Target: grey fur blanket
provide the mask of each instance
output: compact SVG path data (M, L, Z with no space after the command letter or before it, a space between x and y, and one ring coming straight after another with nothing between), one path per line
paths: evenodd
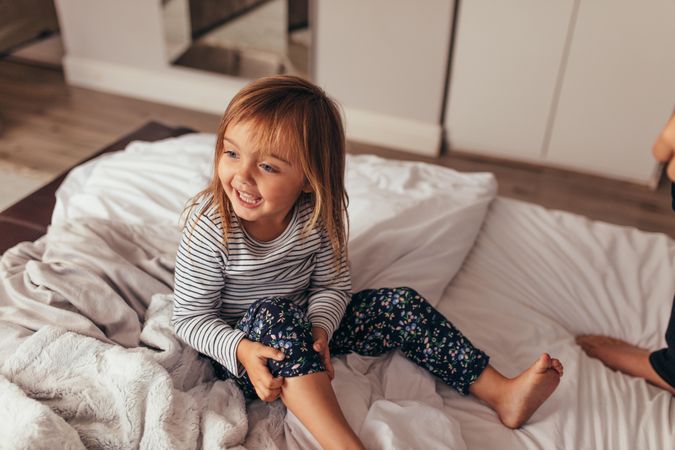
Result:
M33 243L23 243L5 252L0 262L0 448L53 449L104 448L108 449L277 448L275 443L283 439L284 408L277 402L270 405L257 402L248 415L242 394L232 382L214 381L210 364L174 336L169 323L172 305L173 263L179 233L173 228L133 226L121 223L90 219L50 228L47 235Z

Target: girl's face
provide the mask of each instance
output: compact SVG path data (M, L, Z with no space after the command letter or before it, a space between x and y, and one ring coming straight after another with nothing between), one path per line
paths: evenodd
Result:
M310 192L311 190L301 169L298 162L291 162L279 153L263 156L259 154L256 142L248 138L252 135L247 122L230 125L225 133L223 143L223 151L218 162L218 175L223 188L237 216L242 220L246 231L256 239L264 241L274 239L284 231L290 219L292 209L302 192Z

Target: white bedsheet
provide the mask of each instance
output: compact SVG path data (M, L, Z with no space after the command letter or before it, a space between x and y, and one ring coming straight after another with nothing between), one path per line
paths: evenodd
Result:
M619 374L586 357L574 343L576 333L605 333L654 349L664 346L664 334L675 287L675 243L665 236L586 220L579 216L549 210L521 202L498 198L491 204L474 248L464 262L464 255L472 243L494 188L468 177L465 184L458 182L447 190L467 190L467 199L455 216L441 217L443 211L423 219L442 232L446 224L471 242L462 250L445 256L453 263L439 268L446 274L421 291L479 347L489 353L493 365L507 375L514 375L531 364L542 351L550 352L565 364L565 374L558 389L520 431L504 429L491 409L470 396L464 398L397 354L375 359L352 355L336 360L335 388L350 423L373 448L566 449L675 449L675 407L671 396L641 381ZM210 170L210 154L196 152L174 160L177 168L170 173L177 181L167 188L161 178L153 179L124 165L97 166L95 161L74 172L59 193L54 222L78 216L116 217L131 222L175 222L186 192L195 192L203 185ZM285 423L289 447L306 445L312 440L290 414ZM403 220L404 207L392 214L397 231L407 233L419 214ZM442 247L417 232L418 243L430 258ZM166 152L149 144L136 144L140 167L148 152ZM392 272L391 278L416 287L415 278L406 280L404 272ZM438 186L417 203L434 206ZM126 189L107 182L121 176L130 180ZM199 173L179 169L185 161L193 168L196 160ZM205 146L212 144L212 136L194 135ZM351 228L354 234L369 232L366 224ZM397 171L408 168L403 162L392 177L381 177L384 188ZM405 203L408 190L402 185L399 192ZM473 218L468 222L459 221L458 216ZM439 292L452 279L443 295ZM453 234L441 234L441 240Z
M585 449L675 449L675 404L672 396L642 381L610 370L597 361L587 357L574 342L574 335L588 333L608 334L648 348L656 349L665 346L664 335L675 289L675 242L663 235L591 221L568 213L552 211L531 204L498 198L492 205L475 246L462 269L446 291L439 309L470 337L473 343L490 354L492 364L508 375L514 375L533 361L541 351L547 351L560 358L565 365L565 373L556 392L535 414L526 426L514 432L499 426L494 415L488 408L469 398L463 398L439 384L447 414L459 421L468 448Z

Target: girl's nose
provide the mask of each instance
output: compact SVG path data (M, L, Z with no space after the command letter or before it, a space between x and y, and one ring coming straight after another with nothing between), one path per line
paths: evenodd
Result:
M247 165L241 165L237 171L236 175L235 176L236 181L243 184L252 184L251 170L250 169Z

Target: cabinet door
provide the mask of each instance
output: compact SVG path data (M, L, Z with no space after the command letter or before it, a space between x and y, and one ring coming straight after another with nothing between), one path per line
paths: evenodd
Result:
M653 176L656 166L650 155L650 150L657 134L672 112L675 104L675 39L673 35L675 24L675 2L671 0L651 0L647 2L637 2L633 0L596 0L580 2L558 105L554 115L553 125L546 160L567 167L647 184Z
M454 0L425 0L424 7L408 0L320 0L317 6L315 55L316 65L315 80L346 107L374 113L438 125L443 106L442 101L449 48L449 40Z
M513 0L506 2L496 2L489 0L469 0L460 3L455 35L454 52L444 124L451 148L502 157L540 162L547 128L573 10L574 0L543 2L539 0Z

